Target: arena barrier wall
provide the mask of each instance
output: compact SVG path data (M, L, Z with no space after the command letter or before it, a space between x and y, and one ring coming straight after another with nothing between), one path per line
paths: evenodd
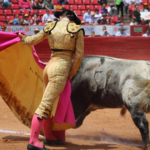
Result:
M85 37L84 40L84 55L101 55L119 58L129 59L140 60L150 60L150 38L148 37ZM45 40L40 43L34 46L41 60L45 62L49 61L51 52L47 40Z
M26 32L27 35L34 35L34 32L35 28L39 28L37 29L41 30L46 26L7 26L7 30L5 31L10 32L14 32L21 31L21 30L25 32ZM145 32L148 27L148 25L146 26L147 25L139 26L132 26L126 25L123 27L127 30L124 31L126 32L131 36L143 36L141 35L145 33ZM85 34L86 36L90 35L93 30L95 33L95 35L99 36L103 35L102 29L104 25L97 25L93 26L89 25L85 25L81 26L83 27L85 31ZM106 25L107 29L107 30L111 36L114 36L117 32L120 27L121 26L113 25Z

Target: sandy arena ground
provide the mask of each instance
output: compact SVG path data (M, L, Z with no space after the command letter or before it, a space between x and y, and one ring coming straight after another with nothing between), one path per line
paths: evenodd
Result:
M105 109L103 110L98 110L94 112L93 112L85 119L84 123L81 128L75 129L71 129L67 131L67 135L66 144L62 147L48 147L54 150L109 150L140 150L141 148L140 147L142 143L140 133L139 131L134 124L128 112L126 113L125 117L121 117L120 114L120 109ZM25 150L29 140L30 130L30 129L25 126L21 123L20 123L1 98L0 99L0 150ZM150 115L147 115L147 118L150 122ZM41 136L40 140L42 144L42 142L43 138Z

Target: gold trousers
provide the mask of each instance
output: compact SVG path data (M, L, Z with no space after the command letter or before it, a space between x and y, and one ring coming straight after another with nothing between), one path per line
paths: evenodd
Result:
M39 115L38 117L39 119L46 118L49 116L51 111L52 111L52 107L55 100L59 97L65 86L67 81L71 66L72 56L73 56L72 52L52 52L51 58L44 70L43 76L44 86L43 90L44 92L42 100L39 106L35 112L35 113Z

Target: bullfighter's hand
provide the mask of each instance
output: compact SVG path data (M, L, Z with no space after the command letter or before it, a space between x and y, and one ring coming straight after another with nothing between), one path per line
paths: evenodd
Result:
M18 34L21 39L22 39L24 35L19 32Z

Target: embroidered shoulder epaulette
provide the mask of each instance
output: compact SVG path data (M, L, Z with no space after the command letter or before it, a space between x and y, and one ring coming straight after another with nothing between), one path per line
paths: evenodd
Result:
M81 31L82 29L84 34L84 29L79 25L77 25L74 23L68 23L67 28L67 32L72 33L76 33L80 31L80 29Z
M53 21L53 22L47 24L46 27L45 26L43 30L46 34L48 31L50 35L51 32L55 27L57 23L57 21Z

